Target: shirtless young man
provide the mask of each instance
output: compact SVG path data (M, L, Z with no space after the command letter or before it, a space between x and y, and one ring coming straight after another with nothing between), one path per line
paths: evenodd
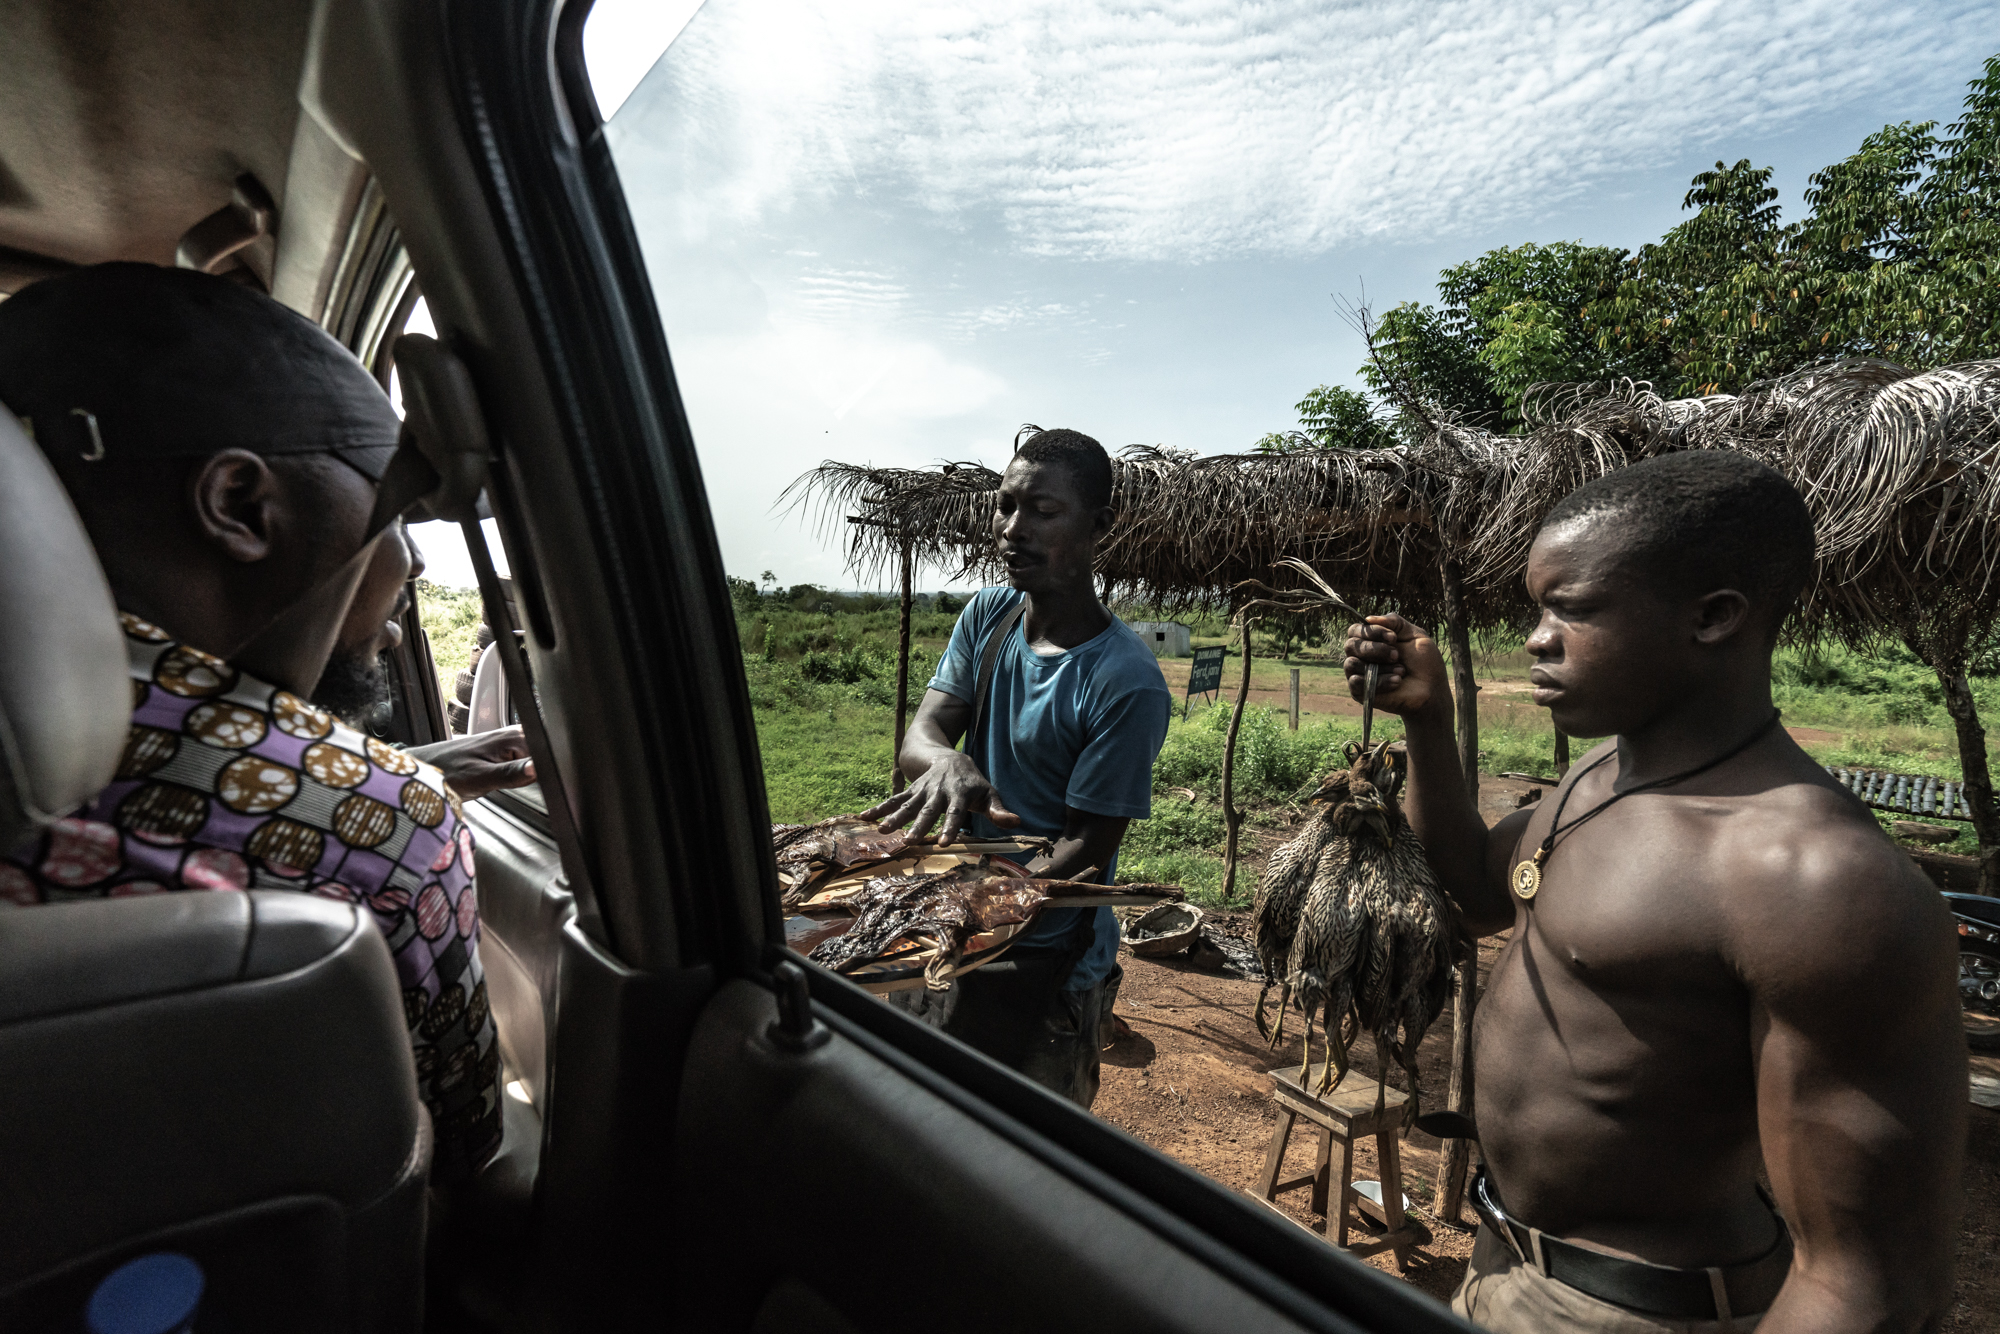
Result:
M1350 627L1345 668L1357 693L1365 663L1382 667L1375 703L1405 718L1411 767L1407 812L1471 933L1513 932L1480 1001L1474 1039L1478 1117L1489 1211L1455 1309L1494 1330L1902 1331L1935 1329L1949 1306L1968 1072L1954 981L1954 938L1939 896L1862 807L1775 725L1769 662L1778 628L1810 573L1814 533L1802 499L1776 472L1739 454L1694 451L1645 461L1583 486L1556 507L1532 547L1526 581L1543 614L1528 642L1536 700L1568 734L1609 737L1536 804L1486 830L1460 779L1445 666L1430 633L1394 615ZM1784 1221L1774 1218L1757 1185L1762 1165ZM1555 834L1538 879L1521 870Z

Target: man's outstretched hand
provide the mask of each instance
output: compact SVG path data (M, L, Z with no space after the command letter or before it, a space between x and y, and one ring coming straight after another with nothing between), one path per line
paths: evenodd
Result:
M904 791L863 813L863 817L880 821L882 829L893 830L910 824L912 834L920 838L943 816L937 840L941 845L960 841L963 830L975 816L982 815L999 827L1012 828L1022 823L1020 817L1007 809L989 781L963 752L951 751L934 763Z
M437 767L461 800L473 800L503 788L519 788L535 781L536 776L521 726L516 725L408 749L410 754Z
M1404 718L1419 712L1436 701L1450 698L1444 658L1430 632L1397 614L1370 616L1348 628L1343 666L1353 698L1362 700L1365 687L1365 668L1371 663L1381 668L1374 696L1374 706Z

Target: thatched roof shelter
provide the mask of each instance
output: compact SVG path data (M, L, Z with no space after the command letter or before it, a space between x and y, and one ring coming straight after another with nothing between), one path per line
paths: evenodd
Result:
M1478 518L1470 544L1475 586L1485 593L1519 587L1532 539L1556 502L1582 482L1645 457L1685 449L1734 449L1753 454L1785 474L1805 497L1817 531L1817 567L1794 627L1797 634L1866 643L1883 637L1976 640L1989 629L2000 602L1994 595L1994 558L2000 555L2000 362L1976 362L1918 373L1876 361L1849 359L1752 386L1741 395L1666 401L1633 384L1588 398L1575 386L1549 386L1530 404L1534 429L1520 438L1491 437L1487 443L1511 456L1494 500ZM1958 628L1928 633L1916 628L1941 616Z
M1913 371L1878 361L1842 360L1755 385L1738 395L1664 401L1644 383L1540 386L1524 403L1525 435L1501 436L1399 399L1405 444L1394 449L1210 455L1134 445L1113 458L1118 519L1097 560L1107 595L1172 605L1200 601L1236 604L1253 581L1278 590L1304 586L1282 561L1299 558L1351 603L1370 611L1394 606L1427 625L1450 621L1458 644L1468 631L1527 624L1534 612L1523 585L1528 549L1550 509L1581 483L1649 456L1684 449L1734 449L1753 454L1784 473L1804 495L1817 527L1817 570L1790 633L1863 645L1889 638L1905 643L1937 671L1958 728L1968 784L1986 786L1984 745L1965 679L1968 655L1992 634L2000 614L1994 571L2000 552L2000 360ZM948 464L937 470L870 469L829 462L796 481L785 496L795 507L816 504L823 525L848 516L845 544L856 572L881 568L904 548L951 577L992 577L993 470L971 463ZM1992 880L2000 888L2000 821L1984 822Z
M992 499L1001 475L975 462L946 462L933 469L879 468L829 460L794 480L778 497L777 507L802 513L825 535L840 534L848 568L861 578L879 577L907 558L917 565L928 565L955 579L982 572L990 565Z
M1246 580L1289 586L1280 561L1301 558L1358 606L1397 604L1421 620L1441 612L1440 564L1449 556L1464 564L1472 617L1482 626L1518 623L1530 609L1521 586L1528 548L1551 507L1581 483L1645 457L1681 449L1736 449L1755 454L1787 475L1806 498L1818 530L1819 569L1799 619L1800 633L1864 642L1883 634L1971 642L1986 633L2000 607L1992 577L2000 545L2000 362L1975 362L1918 373L1879 362L1850 359L1753 386L1741 395L1664 401L1642 383L1543 386L1523 405L1529 432L1507 437L1448 420L1424 420L1411 431L1416 443L1387 450L1204 455L1132 445L1114 457L1116 525L1099 553L1098 571L1110 595L1161 603L1226 602ZM907 542L916 560L952 577L993 577L991 517L999 474L977 463L949 463L935 469L876 469L829 461L791 484L782 500L816 513L823 530L843 520L849 565L860 575L890 568Z

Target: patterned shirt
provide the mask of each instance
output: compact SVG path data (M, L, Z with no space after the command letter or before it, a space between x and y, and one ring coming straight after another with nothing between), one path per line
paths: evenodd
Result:
M135 712L115 781L88 805L0 863L0 904L25 905L179 890L296 890L366 906L386 939L396 963L422 1094L436 1130L435 1178L449 1180L478 1167L497 1149L500 1135L499 1058L480 957L472 839L438 770L339 721L325 710L186 645L138 617L125 614Z

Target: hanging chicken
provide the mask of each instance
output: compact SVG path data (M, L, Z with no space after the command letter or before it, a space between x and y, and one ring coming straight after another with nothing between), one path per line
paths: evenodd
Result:
M1348 1070L1348 1050L1363 1031L1374 1037L1385 1081L1390 1058L1403 1068L1409 1079L1406 1125L1418 1114L1416 1052L1449 995L1458 929L1455 909L1439 889L1422 847L1396 801L1402 773L1385 744L1347 747L1348 767L1329 776L1311 800L1315 808L1298 836L1271 856L1252 911L1258 951L1267 979L1257 1005L1256 1022L1273 1048L1282 1041L1285 1011L1294 1001L1307 1018L1300 1086L1305 1088L1311 1072L1311 1032L1319 1016L1327 1051L1316 1093L1324 1097ZM1264 1003L1273 982L1281 988L1277 1021L1267 1026Z

